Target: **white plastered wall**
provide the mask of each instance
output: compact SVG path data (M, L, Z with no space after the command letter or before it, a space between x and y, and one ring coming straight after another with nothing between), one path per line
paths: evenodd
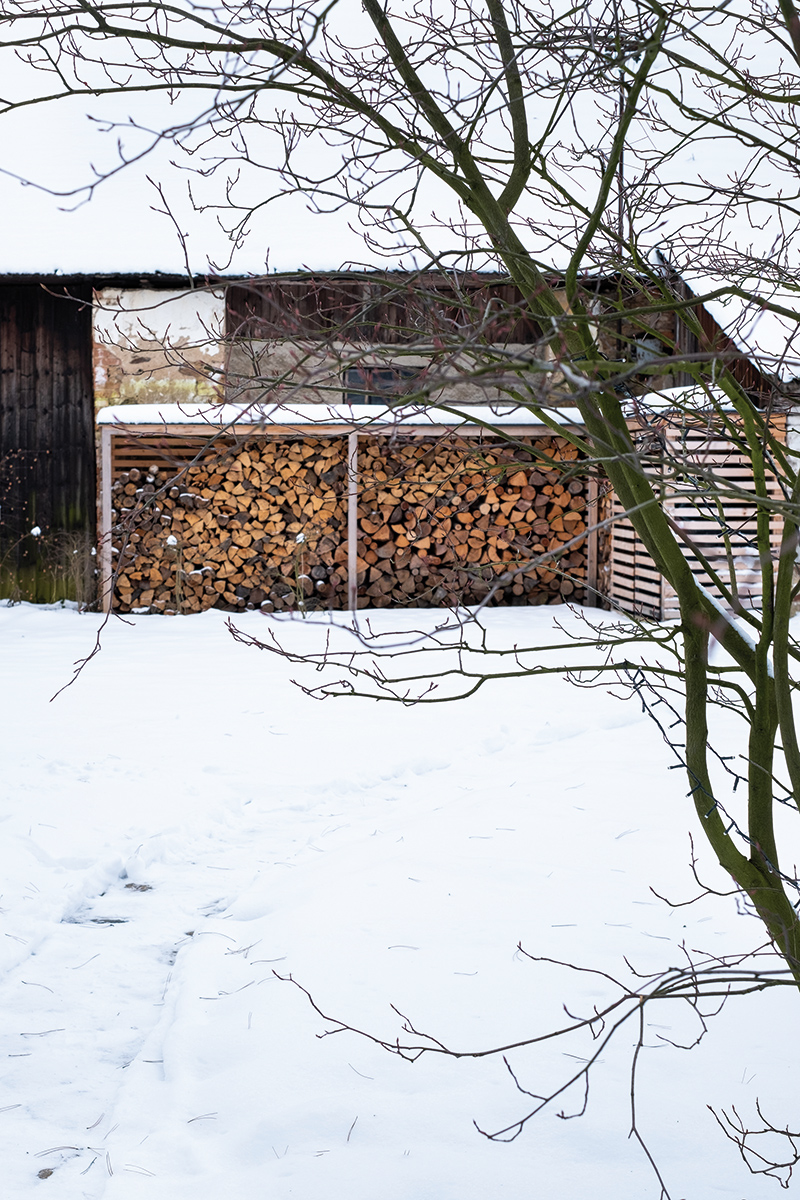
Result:
M220 380L225 368L225 303L223 290L170 291L145 288L107 288L96 291L93 316L93 362L96 405L148 403L211 400L221 396Z

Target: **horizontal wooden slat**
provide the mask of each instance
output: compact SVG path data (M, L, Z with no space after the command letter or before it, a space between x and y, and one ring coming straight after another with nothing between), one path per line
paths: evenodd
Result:
M662 432L666 439L667 471L670 457L686 463L687 482L664 483L669 490L663 506L688 540L681 548L694 574L701 578L714 596L721 598L720 588L711 582L697 554L701 554L724 588L736 584L741 600L756 607L761 602L761 577L757 565L749 563L757 554L757 509L752 468L749 459L722 429L701 424L682 428L665 424ZM611 498L611 516L618 518L612 527L611 544L610 598L622 609L643 611L657 587L660 591L659 617L669 620L679 614L674 591L660 575L616 497ZM774 556L779 552L782 522L779 515L771 514L770 543ZM785 443L785 419L779 418L772 422L772 431L778 440ZM768 479L768 493L775 501L783 498L777 479ZM730 556L734 562L736 581L731 581ZM751 505L741 492L755 494ZM709 484L713 493L705 496L703 483ZM698 472L695 482L691 478L693 467ZM638 427L631 423L634 437Z

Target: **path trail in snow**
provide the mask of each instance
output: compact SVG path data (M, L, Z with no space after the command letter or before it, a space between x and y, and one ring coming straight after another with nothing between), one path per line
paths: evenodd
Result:
M111 625L103 651L72 688L48 703L92 641L96 618L20 606L0 609L4 770L0 856L0 1149L4 1196L25 1197L46 1186L64 1200L218 1200L223 1194L361 1200L484 1200L487 1195L529 1198L531 1180L565 1197L659 1196L646 1164L627 1136L625 1057L609 1059L588 1117L568 1124L546 1116L510 1147L489 1143L475 1132L472 1119L496 1128L521 1115L520 1098L500 1060L422 1060L413 1067L348 1034L319 1039L325 1027L298 990L275 976L293 974L331 1014L394 1037L401 1026L390 1004L462 1049L513 1041L563 1017L564 981L548 982L515 953L516 946L613 970L627 953L645 970L665 966L683 939L721 952L751 937L728 901L671 911L648 890L690 893L682 790L665 770L668 756L637 708L551 679L488 689L464 705L408 709L363 702L315 703L289 682L298 669L233 643L219 614ZM721 1050L698 1053L694 1116L687 1112L682 1060L667 1062L663 1040L642 1083L642 1107L663 1159L678 1175L676 1196L743 1195L737 1164L705 1112L706 1099L753 1104L748 1056L761 1055L777 1097L789 1086L790 1063L733 1016ZM551 613L490 613L498 637L553 636ZM561 1049L535 1061L523 1053L513 1062L529 1083L564 1070ZM600 1003L603 990L585 979L568 994L576 1003ZM313 646L321 633L300 623L283 629L293 644ZM664 1026L680 1041L690 1026L670 1013ZM265 623L255 614L241 619L258 633ZM748 1200L769 1192L749 1183ZM419 624L420 613L391 618Z

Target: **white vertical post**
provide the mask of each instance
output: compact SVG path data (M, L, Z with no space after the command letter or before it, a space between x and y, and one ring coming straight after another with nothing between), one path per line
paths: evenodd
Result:
M99 577L100 597L103 612L110 612L112 604L112 585L113 579L111 525L111 508L112 462L111 447L112 427L104 424L101 431L101 486L100 535L98 548L100 573Z
M598 504L598 484L596 479L592 478L588 481L586 516L588 529L586 553L586 586L584 605L598 608L600 599L597 594L598 576L598 533L596 527L599 519Z
M347 465L348 497L347 525L348 569L348 609L354 613L357 609L357 561L358 513L358 435L356 431L351 431L348 436Z

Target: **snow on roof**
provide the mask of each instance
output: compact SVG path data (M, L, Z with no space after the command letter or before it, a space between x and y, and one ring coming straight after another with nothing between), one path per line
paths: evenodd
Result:
M690 410L700 412L715 409L732 408L731 402L726 394L718 386L689 385L661 389L637 396L628 401L626 405L633 414L638 409L645 409L652 412L665 412L673 410Z
M643 410L650 413L691 412L699 414L734 410L734 405L726 393L718 386L709 384L667 388L642 394L626 401L624 408L627 416L635 416Z
M98 412L97 421L99 425L201 425L219 428L229 425L308 426L344 425L361 427L405 425L409 427L478 425L543 427L543 421L525 406L496 404L458 406L451 411L433 406L424 407L412 404L402 407L367 404L296 404L188 402L184 403L130 404L104 407ZM731 402L720 388L691 385L644 393L625 404L626 414L632 417L642 410L654 413L732 409ZM546 408L548 417L562 426L582 425L580 412L572 406Z
M542 427L542 421L525 407L500 405L465 406L453 412L431 406L426 408L411 405L401 408L370 404L359 405L341 404L230 404L182 403L178 404L136 404L105 407L98 412L97 421L99 425L202 425L217 428L239 424L249 426L308 426L345 425L357 427L390 426L429 427L474 425ZM565 426L580 423L580 415L575 408L548 409L548 415L559 424Z

